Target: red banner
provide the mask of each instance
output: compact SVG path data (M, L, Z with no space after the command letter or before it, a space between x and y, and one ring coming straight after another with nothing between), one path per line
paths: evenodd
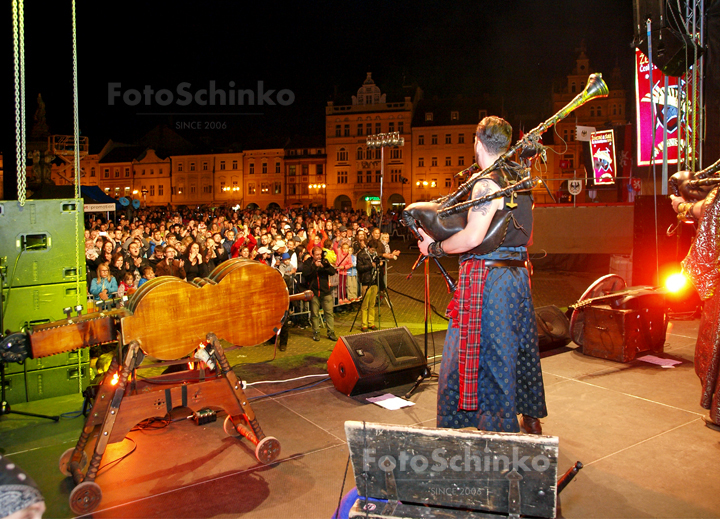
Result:
M685 107L683 87L684 79L675 77L668 77L667 93L665 87L665 75L653 65L652 79L654 85L650 85L649 60L640 50L636 48L636 67L635 71L636 87L636 97L638 166L645 166L650 165L652 160L656 163L662 163L666 151L668 163L674 164L678 162L679 149L685 150ZM667 146L663 144L665 127L667 131ZM653 127L655 131L655 138L653 143ZM655 114L653 119L653 103Z
M614 184L616 173L616 162L614 136L613 130L605 130L591 133L590 144L593 163L593 179L595 185Z

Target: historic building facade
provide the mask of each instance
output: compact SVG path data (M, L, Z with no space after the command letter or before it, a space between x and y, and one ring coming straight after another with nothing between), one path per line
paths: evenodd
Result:
M405 139L405 146L384 149L385 160L382 193L382 208L388 208L395 204L402 205L407 202L402 193L403 189L402 177L409 177L412 158L411 133L413 103L409 95L399 102L389 102L369 73L349 105L337 105L329 101L326 110L327 188L327 206L337 208L349 207L368 210L380 205L381 173L383 169L381 158L383 154L381 149L368 149L366 142L369 135L397 132Z

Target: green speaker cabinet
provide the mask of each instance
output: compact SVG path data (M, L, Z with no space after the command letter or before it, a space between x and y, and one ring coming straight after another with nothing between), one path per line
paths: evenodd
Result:
M23 372L7 375L6 373L5 380L5 401L11 405L25 402L27 401L25 377L25 373Z
M27 401L33 401L76 393L80 393L89 385L90 379L90 368L89 363L84 363L79 366L77 365L64 366L32 371L26 371L25 376L26 381Z
M48 284L33 286L15 287L3 290L3 304L5 311L2 322L4 329L14 332L21 331L29 325L35 325L58 320L65 318L63 308L76 306L78 299L78 288L75 282ZM87 303L87 283L83 280L79 285L79 303L84 307Z
M21 207L18 201L0 201L0 259L3 267L7 269L6 286L15 287L58 283L64 283L76 280L79 274L81 280L85 280L84 222L83 203L82 199L53 199L49 200L27 200L25 205Z

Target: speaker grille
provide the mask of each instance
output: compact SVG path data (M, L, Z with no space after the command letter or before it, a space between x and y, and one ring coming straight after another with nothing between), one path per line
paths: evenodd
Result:
M383 330L345 337L343 339L347 344L349 350L361 375L369 375L380 372L386 372L400 370L408 366L417 365L423 356L413 337L405 327L393 329Z

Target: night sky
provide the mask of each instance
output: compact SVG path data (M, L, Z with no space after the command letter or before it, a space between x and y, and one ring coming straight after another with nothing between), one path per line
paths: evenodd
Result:
M616 62L623 69L625 88L632 88L632 0L510 0L494 2L469 1L380 2L376 1L350 2L257 3L250 9L247 2L78 2L78 35L80 120L81 132L90 138L92 151L96 151L109 139L131 142L162 121L173 126L180 121L225 122L227 129L208 134L219 143L237 134L255 136L309 134L322 135L324 126L324 106L336 94L347 105L369 70L383 91L400 93L403 85L418 84L427 98L488 95L500 100L509 114L536 114L532 125L552 115L549 103L552 82L571 72L579 43L585 39L592 67L609 77ZM31 127L38 91L44 96L51 133L72 133L72 62L70 1L26 5L26 54L28 133ZM190 82L190 93L207 87L212 79L218 88L229 89L230 80L239 88L256 90L260 80L266 89L293 91L294 101L290 106L176 106L126 106L119 97L114 107L108 104L108 83L121 83L120 91L145 88L176 90L180 83ZM8 49L4 49L3 81L12 80ZM12 27L7 7L3 12L4 33ZM182 112L211 112L218 115L167 115ZM261 115L228 115L247 112Z

